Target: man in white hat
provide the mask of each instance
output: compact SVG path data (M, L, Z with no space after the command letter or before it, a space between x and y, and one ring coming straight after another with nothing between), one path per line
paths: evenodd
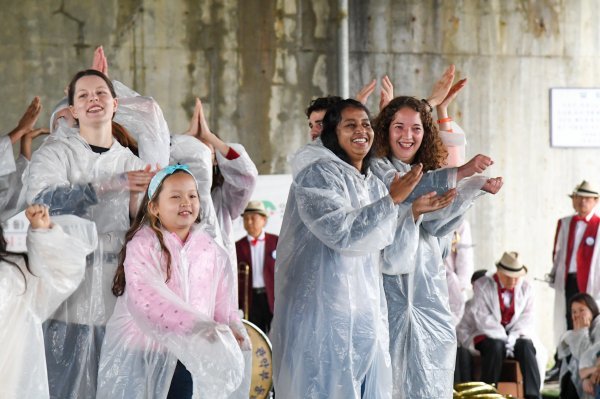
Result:
M263 202L253 200L248 203L242 215L245 229L248 235L236 242L236 250L238 265L239 306L244 312L246 318L266 333L270 331L270 326L273 315L274 301L274 278L276 251L278 236L264 232L268 215Z
M567 304L572 296L580 292L588 293L597 300L600 299L600 262L597 243L598 237L598 228L600 224L600 218L595 212L599 196L598 190L585 180L576 186L571 195L572 204L576 214L562 218L558 222L555 238L553 257L553 266L550 276L550 284L555 290L554 324L555 342L562 336L566 329L572 329L572 319Z
M540 398L541 377L540 370L545 370L546 351L536 338L535 329L532 286L522 277L527 273L527 268L519 262L517 252L505 252L496 264L496 273L479 278L473 285L474 293L471 305L464 315L472 320L470 331L466 332L463 345L478 350L481 355L481 381L497 384L500 379L503 361L507 357L513 358L519 362L523 377L525 398Z

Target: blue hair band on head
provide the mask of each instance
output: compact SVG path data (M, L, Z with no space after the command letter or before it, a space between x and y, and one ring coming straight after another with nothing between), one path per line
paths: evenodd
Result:
M193 178L197 185L195 178L189 169L188 165L182 164L178 164L174 165L170 165L158 171L151 180L148 187L148 195L149 199L152 199L157 189L165 178L171 175L179 170L183 171L189 174Z

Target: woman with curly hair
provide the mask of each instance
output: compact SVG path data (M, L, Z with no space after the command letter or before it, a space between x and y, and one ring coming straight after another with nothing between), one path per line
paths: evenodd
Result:
M481 172L493 163L489 157L478 155L462 167L443 169L448 153L431 116L429 103L411 97L401 96L390 101L377 118L374 125L376 155L380 158L373 162L373 172L388 185L397 174L407 173L413 164L422 164L424 175L419 186L407 200L412 202L411 212L399 215L398 226L394 242L383 250L384 289L388 306L390 345L393 373L393 398L434 398L451 397L456 347L456 336L448 301L448 292L439 239L453 231L462 220L463 215L477 197L485 191L496 194L502 185L502 178L491 179L473 174Z

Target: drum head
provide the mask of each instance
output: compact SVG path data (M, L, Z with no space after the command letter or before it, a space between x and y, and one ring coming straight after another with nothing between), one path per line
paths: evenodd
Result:
M268 398L272 389L272 379L273 375L272 360L272 349L271 344L267 336L254 324L246 320L242 320L247 331L252 344L252 372L250 390L250 399L264 399Z

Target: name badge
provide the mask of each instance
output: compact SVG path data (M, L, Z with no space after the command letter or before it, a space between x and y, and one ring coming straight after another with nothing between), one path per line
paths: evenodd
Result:
M590 236L591 237L587 237L585 241L586 245L591 246L593 246L595 242L595 239L594 238Z

